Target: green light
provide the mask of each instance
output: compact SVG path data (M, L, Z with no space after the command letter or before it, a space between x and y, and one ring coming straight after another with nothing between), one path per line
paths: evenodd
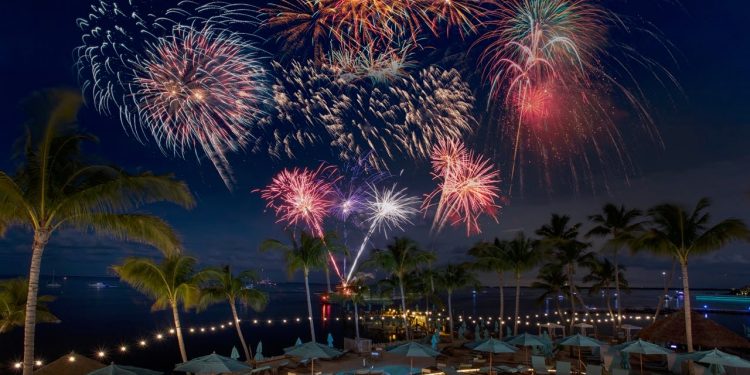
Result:
M696 301L717 302L740 303L750 303L750 297L744 296L719 296L701 295L696 296Z

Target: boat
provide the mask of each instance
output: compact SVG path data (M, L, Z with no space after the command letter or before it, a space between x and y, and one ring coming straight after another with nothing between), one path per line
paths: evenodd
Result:
M102 282L95 282L97 283L92 283L88 284L88 286L93 288L100 289L108 287L108 285Z
M52 277L51 281L45 285L49 288L60 288L62 285L59 283L55 281L55 272L53 269Z

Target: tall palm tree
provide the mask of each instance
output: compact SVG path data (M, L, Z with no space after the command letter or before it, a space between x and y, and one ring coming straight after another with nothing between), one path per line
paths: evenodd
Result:
M603 259L597 259L590 263L590 273L583 278L583 282L592 283L589 289L589 294L595 294L604 293L605 297L605 301L609 315L612 320L613 328L615 332L619 326L619 318L615 317L611 304L611 294L610 289L615 286L618 294L616 298L620 298L619 291L628 289L628 283L624 275L625 268L622 266L615 267L614 263L605 258Z
M210 268L203 271L205 282L201 285L200 298L200 304L201 308L205 307L211 304L228 301L233 318L234 324L247 360L253 359L251 351L246 342L240 326L240 322L237 311L237 303L239 302L251 308L256 311L262 311L266 306L268 302L268 297L267 293L247 286L259 280L257 273L253 270L246 270L236 275L233 274L229 265L219 268Z
M632 248L634 241L643 229L643 224L640 219L642 214L641 210L633 209L627 209L622 205L618 206L610 203L603 205L602 213L589 216L589 220L596 225L585 234L587 238L592 237L607 238L601 250L610 252L612 256L613 269L620 269L618 261L618 251L624 248ZM620 289L619 272L615 272L615 276L614 285L616 290L617 308L616 329L620 326L621 322L623 299Z
M541 289L543 292L538 299L539 304L548 299L555 299L555 309L562 320L563 317L559 301L559 296L569 297L569 289L564 288L568 281L567 275L563 272L563 268L561 265L554 263L549 263L541 267L537 276L537 280L531 284L531 288Z
M310 324L311 341L315 342L316 340L311 299L311 294L309 284L309 275L312 270L324 268L326 261L327 248L335 237L331 234L326 234L323 238L315 236L303 230L298 237L293 234L290 237L290 243L286 244L278 240L270 239L263 241L260 246L261 251L276 250L283 252L286 263L286 269L290 278L296 272L302 269L304 278L307 302L309 326Z
M454 291L471 286L475 286L479 284L477 280L472 272L472 268L470 264L465 263L463 264L448 264L438 275L437 281L440 288L446 291L447 295L449 322L449 326L452 338L454 333L454 322L452 310L452 296Z
M359 322L358 306L364 304L366 300L365 297L371 293L366 281L372 279L373 275L371 274L359 272L350 281L343 290L335 294L334 297L338 300L345 302L351 302L353 306L354 312L355 338L358 343L360 339Z
M538 247L538 241L526 237L523 232L519 232L513 239L507 242L505 254L505 259L513 272L515 280L515 304L514 327L514 335L518 335L518 328L520 317L520 280L523 273L536 267L541 259L542 254Z
M28 288L28 280L21 278L0 280L0 333L8 332L15 327L24 327L26 310L26 303ZM36 316L36 321L40 323L59 323L60 321L48 308L47 303L54 301L56 297L48 295L43 295L37 297Z
M504 291L504 273L510 270L510 267L505 256L505 249L507 245L507 241L502 241L497 238L492 242L483 241L476 244L467 252L474 258L473 267L477 270L487 272L493 272L497 274L499 283L500 302L499 309L499 315L501 322L505 320L504 302L505 304ZM498 331L501 338L503 331L502 329Z
M407 316L406 301L406 295L404 287L404 280L408 273L417 269L420 265L435 260L435 254L420 249L417 243L410 239L403 237L396 237L393 243L389 245L384 249L375 249L366 263L371 266L378 268L386 272L390 275L398 279L401 298L402 315L407 339L411 338Z
M20 168L12 175L0 171L0 228L15 224L29 229L33 234L24 334L23 375L31 375L33 370L35 326L41 261L45 248L53 233L59 230L68 229L150 244L166 253L176 252L180 245L176 234L168 224L159 218L148 214L130 212L146 204L156 202L171 202L189 208L195 203L186 185L169 176L160 176L149 173L129 174L114 166L93 164L81 152L82 143L95 138L79 131L75 124L81 101L80 95L74 92L49 90L35 95L27 103L29 122L26 135L22 140L23 150L17 154Z
M122 264L113 266L114 272L124 281L140 292L155 300L150 311L156 311L171 309L176 334L182 361L187 362L187 355L179 315L179 307L186 311L199 305L200 299L199 283L203 280L201 273L195 273L196 258L181 254L174 254L166 257L158 263L152 259L146 258L126 258Z
M553 214L549 223L544 225L536 231L536 234L542 237L540 241L541 246L545 249L552 252L555 259L562 267L566 274L568 282L571 313L570 326L571 332L575 321L575 316L576 312L575 303L576 298L580 298L576 292L575 282L576 268L581 265L586 265L593 259L593 254L587 251L590 244L583 242L578 239L579 231L582 223L578 223L570 225L570 217L566 215Z
M691 210L677 204L660 204L647 211L650 218L649 227L638 241L639 246L658 254L672 257L676 259L680 265L683 283L686 342L688 352L693 352L691 317L691 303L689 285L688 262L691 255L700 256L719 249L732 241L750 238L750 231L744 222L738 219L731 218L723 220L713 226L709 226L710 216L707 210L711 203L706 197L699 200L695 207Z

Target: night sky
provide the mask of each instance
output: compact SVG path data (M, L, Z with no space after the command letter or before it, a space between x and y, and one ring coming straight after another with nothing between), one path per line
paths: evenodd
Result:
M531 232L547 221L551 212L566 213L581 221L610 201L644 209L663 201L678 202L691 206L702 196L711 197L713 218L738 217L750 222L750 180L746 171L750 158L750 68L750 35L747 31L748 2L741 0L711 1L698 0L670 1L608 1L635 18L653 23L675 47L676 63L661 51L642 51L666 62L679 81L682 90L650 84L643 85L665 147L624 130L637 172L627 181L619 175L607 179L608 188L587 189L577 192L566 186L543 187L529 182L522 192L515 192L500 216L499 223L483 222L483 234L466 239L461 228L450 228L437 235L429 235L429 221L420 218L408 233L427 248L436 250L441 260L461 261L467 248L479 239L510 235L519 229ZM84 106L79 116L81 127L100 137L100 143L91 147L90 151L129 170L148 170L160 173L173 173L188 183L199 201L196 208L188 212L171 206L148 206L145 210L164 216L183 236L186 251L198 257L203 265L231 263L236 267L248 266L263 267L266 276L279 280L285 279L279 255L257 252L258 245L264 238L285 236L273 213L264 211L264 201L250 190L266 185L273 174L283 168L298 165L314 166L321 160L335 162L324 145L306 149L296 160L272 159L262 153L241 152L230 157L237 181L234 191L229 192L207 159L198 164L193 156L181 159L163 155L154 144L142 144L127 135L118 121ZM0 26L1 109L4 116L0 133L0 168L11 172L14 167L9 161L14 140L23 133L23 117L18 103L35 90L52 87L78 88L73 62L73 50L81 41L75 19L87 15L90 1L12 0L3 4L4 19ZM125 256L155 254L152 249L72 232L58 232L44 253L43 272L76 275L110 275L109 266ZM734 244L719 252L691 261L691 286L696 287L732 287L748 284L747 270L750 265L750 253L746 244ZM0 274L17 274L29 267L31 234L14 228L0 242ZM671 261L641 254L621 261L628 267L631 286L660 286L662 271L668 269ZM395 180L415 194L423 194L432 189L427 162L404 161L404 175ZM456 42L432 42L439 48L457 48ZM479 116L486 106L478 101L474 109ZM271 43L264 47L272 54L277 52ZM381 235L375 244L385 243Z

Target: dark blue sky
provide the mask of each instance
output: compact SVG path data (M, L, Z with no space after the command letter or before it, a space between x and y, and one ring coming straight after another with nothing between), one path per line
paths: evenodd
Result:
M613 0L608 2L635 19L651 22L660 29L678 53L677 64L671 67L683 88L682 92L649 84L644 85L666 147L662 149L649 140L632 137L628 146L639 172L626 184L622 178L609 179L610 189L573 194L563 186L551 194L547 189L528 185L523 194L517 194L502 213L499 224L485 222L483 234L467 240L459 229L449 229L435 237L428 234L428 222L420 221L408 234L437 251L443 260L454 254L463 255L472 242L521 229L531 231L546 221L551 212L568 213L581 221L604 202L611 201L643 208L666 200L692 204L702 195L714 199L714 217L736 216L750 221L750 180L746 171L750 157L750 72L748 65L750 42L746 17L750 4L743 0L662 2ZM107 118L84 106L80 116L82 126L102 139L91 151L126 168L170 172L187 181L198 198L198 207L189 212L167 206L148 207L149 211L163 215L182 233L187 250L206 264L230 263L240 266L263 266L269 276L282 279L280 257L256 251L260 239L284 235L270 212L264 212L262 199L249 191L268 182L275 171L292 165L313 164L328 154L326 149L311 150L296 160L273 160L262 154L241 153L230 158L238 181L234 192L228 192L208 161L198 165L194 158L178 159L163 156L154 145L142 145L126 135L116 119ZM74 20L88 13L89 1L14 0L4 4L4 21L0 26L1 109L4 116L0 139L0 168L10 170L11 143L22 133L23 119L17 103L29 93L47 87L77 87L73 63L73 48L79 44L80 34ZM63 231L54 237L45 256L43 268L47 273L56 268L58 274L106 275L108 266L125 255L151 253L147 248ZM734 286L747 283L746 270L750 263L750 253L746 244L735 244L718 253L692 261L691 280L695 286ZM14 229L0 243L0 274L17 274L28 267L30 233ZM670 262L642 255L624 261L631 269L632 285L652 285L660 283L659 274ZM424 194L430 187L427 165L408 162L406 175L399 180L415 194ZM668 62L662 51L646 50L644 54L653 53ZM637 41L629 41L638 49Z

